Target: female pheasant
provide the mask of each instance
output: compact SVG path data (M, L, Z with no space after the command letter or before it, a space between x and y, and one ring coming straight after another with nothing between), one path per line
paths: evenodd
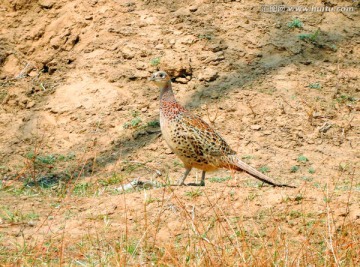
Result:
M171 80L168 74L163 71L158 71L153 74L150 79L160 88L160 124L163 137L170 148L182 161L186 170L182 177L179 180L178 185L185 185L184 182L192 168L196 168L202 170L201 184L188 184L195 185L205 186L205 175L207 171L211 171L223 168L239 171L243 171L264 182L274 186L283 187L293 187L285 184L279 184L272 180L272 179L241 161L237 156L235 151L231 149L222 137L217 133L205 122L200 118L190 112L177 102L172 91Z

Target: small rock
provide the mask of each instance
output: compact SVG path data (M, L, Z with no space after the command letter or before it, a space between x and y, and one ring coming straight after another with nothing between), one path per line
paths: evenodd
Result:
M130 59L134 58L135 54L132 50L126 47L122 50L123 58L126 59Z
M155 49L159 50L163 50L164 49L164 45L163 44L159 44L155 46Z
M183 7L179 9L175 12L174 13L175 16L178 17L183 17L190 16L190 10L189 10L184 7Z
M35 101L31 101L26 104L26 108L29 109L35 106L36 102L35 104Z
M146 148L145 149L147 150L156 151L158 148L157 144L154 144L154 143L150 145Z
M271 135L272 133L272 132L268 130L269 131L264 131L263 134L266 135Z
M332 126L333 125L329 122L325 122L319 129L319 133L320 132L326 133Z
M161 63L157 66L161 69L165 69L171 77L175 78L180 77L188 76L192 76L192 70L189 59L185 57L179 56L173 53L165 54L161 59Z
M144 113L146 112L148 108L146 107L145 107L141 109L141 112Z
M71 36L69 36L63 48L67 51L70 51L79 41L79 35L77 34L71 34Z
M137 139L142 136L147 135L147 132L143 130L140 130L132 134L134 139Z
M256 130L257 131L261 129L261 125L252 125L249 127L253 130Z
M130 80L143 79L147 79L149 75L150 74L146 71L140 70L136 70L131 74L133 75L129 76Z
M197 38L195 36L191 35L187 35L183 37L178 39L179 43L181 44L190 45L196 42L197 40Z
M189 9L190 12L196 12L198 10L198 6L190 6Z
M203 49L208 50L209 50L215 53L220 51L225 50L229 47L221 41L219 42L210 44Z
M52 48L57 49L64 44L64 40L59 36L57 36L55 37L50 40L50 44Z
M202 81L206 81L208 82L216 80L218 77L219 76L217 71L211 68L208 68L206 69L201 73L200 74L198 77L199 80Z
M33 227L37 225L38 224L34 221L30 220L27 224L31 227Z
M146 64L142 62L137 62L136 64L136 68L139 70L145 70L146 68Z
M48 9L52 8L55 2L54 0L41 0L37 3L41 6L40 7L47 9Z
M206 58L205 63L217 62L221 61L225 59L224 54L224 52L223 51L219 51L207 57L207 60Z
M210 98L213 99L219 99L220 97L219 93L217 92L213 92L210 94Z
M176 82L183 84L184 84L188 83L188 80L187 79L182 77L178 77L177 79L176 77Z

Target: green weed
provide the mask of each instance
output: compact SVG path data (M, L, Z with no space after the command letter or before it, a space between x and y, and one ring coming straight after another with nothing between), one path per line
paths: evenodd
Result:
M215 183L215 182L218 183L224 182L231 179L231 176L227 176L229 177L215 177L209 178L209 181Z
M153 120L155 121L151 121L147 123L147 126L154 127L159 127L160 126L160 122L157 120Z
M312 177L308 177L304 176L300 178L303 180L309 182L313 181L313 178Z
M185 192L185 195L190 197L192 198L196 198L202 195L204 193L199 189L195 189L197 190L193 190Z
M299 35L299 39L302 40L307 41L307 40L312 42L315 43L317 42L318 37L320 33L320 31L318 28L314 33L306 34L301 34Z
M300 167L296 165L295 165L293 166L292 166L290 170L292 174L293 173L294 173L298 171Z
M0 218L4 220L9 223L25 223L31 220L38 220L39 216L38 214L33 211L32 211L28 213L24 213L21 211L17 209L14 210L9 207L4 206L0 208Z
M310 84L306 87L313 89L321 89L321 84L319 83L312 83Z
M341 103L352 102L356 102L357 100L356 98L348 95L343 94L341 95L340 96L336 98L337 102Z
M307 157L303 155L300 155L297 159L297 161L301 163L305 163L309 161Z
M75 185L73 190L73 194L79 196L85 196L87 194L90 187L90 184L86 182L82 182L80 183L79 183Z
M339 171L343 172L348 171L349 167L349 164L345 162L341 162L338 167Z
M291 28L301 28L303 27L303 23L297 18L295 18L295 19L287 24L288 27Z
M152 59L151 60L150 62L151 66L158 66L160 63L160 57L157 57Z
M141 126L142 119L140 118L139 113L138 111L132 111L131 114L132 118L133 117L130 121L123 124L123 128L125 129L134 128L139 128L139 126Z
M266 173L270 171L270 168L267 166L263 166L259 168L259 171L265 174Z
M206 33L208 34L199 34L198 37L200 39L211 40L215 37L210 33Z
M99 182L99 184L103 186L107 186L121 183L124 180L122 176L119 175L114 173L113 175L109 177L104 179L100 179Z

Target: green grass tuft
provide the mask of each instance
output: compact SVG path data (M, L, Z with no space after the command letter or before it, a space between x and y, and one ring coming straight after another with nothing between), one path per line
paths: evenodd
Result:
M303 155L300 155L297 159L297 161L301 163L305 163L309 161L307 157Z
M291 28L301 28L303 27L303 23L297 18L295 18L295 19L287 24L288 27Z

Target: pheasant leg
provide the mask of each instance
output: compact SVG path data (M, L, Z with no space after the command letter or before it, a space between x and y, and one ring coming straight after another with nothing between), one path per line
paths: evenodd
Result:
M191 169L192 168L187 168L185 172L182 177L178 180L178 185L181 186L181 185L185 185L184 182L189 173L190 173Z
M206 172L204 171L202 171L202 175L200 184L192 183L186 184L189 186L205 186L205 176Z

